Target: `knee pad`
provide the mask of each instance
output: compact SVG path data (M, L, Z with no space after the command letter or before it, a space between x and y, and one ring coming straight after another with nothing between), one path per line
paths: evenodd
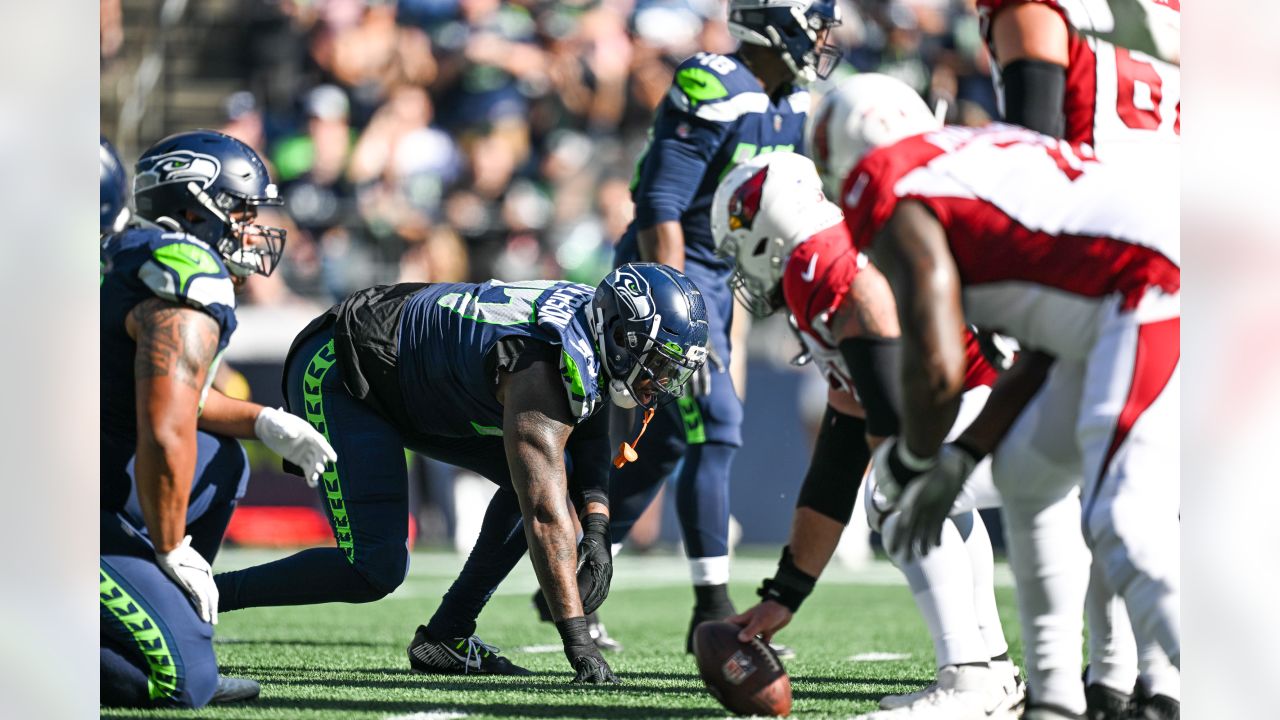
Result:
M362 562L358 552L355 566L360 575L368 584L369 596L366 602L379 600L395 591L404 581L408 573L409 554L405 546L400 546L398 551L385 552L383 557L377 558L376 562Z

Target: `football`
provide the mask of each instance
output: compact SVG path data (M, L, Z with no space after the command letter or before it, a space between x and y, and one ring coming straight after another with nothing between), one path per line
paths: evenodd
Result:
M776 654L762 639L754 638L745 644L736 637L741 628L728 622L704 622L696 628L693 638L693 648L701 677L711 693L726 708L735 714L765 716L788 716L791 708L791 688L789 678Z

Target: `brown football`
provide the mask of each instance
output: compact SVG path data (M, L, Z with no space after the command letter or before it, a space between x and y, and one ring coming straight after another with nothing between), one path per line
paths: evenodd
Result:
M779 659L767 643L756 637L746 644L737 639L739 627L727 622L704 622L694 630L693 647L701 677L713 696L726 708L735 714L767 716L788 716L791 708L791 690L789 678Z

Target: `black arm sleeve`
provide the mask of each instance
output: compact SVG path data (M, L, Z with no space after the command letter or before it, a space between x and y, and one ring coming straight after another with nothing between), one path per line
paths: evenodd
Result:
M842 524L847 524L851 518L863 476L872 455L866 440L866 424L862 419L843 414L828 406L824 416L809 468L800 491L797 506L809 508Z
M896 435L899 430L899 409L902 404L899 376L900 341L896 339L858 337L840 341L838 348L846 362L860 401L866 412L866 429L869 434L884 437Z
M1063 108L1066 68L1057 64L1038 60L1020 59L1007 64L1000 72L1004 90L1005 121L1061 139L1065 131L1065 120Z
M566 446L572 465L568 480L570 493L578 512L585 512L588 502L597 502L609 506L609 477L612 458L609 430L609 412L604 408L577 425L571 433Z

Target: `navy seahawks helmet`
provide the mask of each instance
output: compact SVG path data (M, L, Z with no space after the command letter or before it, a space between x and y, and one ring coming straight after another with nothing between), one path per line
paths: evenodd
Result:
M792 73L797 83L804 85L829 76L840 60L839 49L829 41L822 42L821 33L842 23L840 10L836 0L729 0L728 25L731 35L746 43L775 49Z
M122 163L116 150L106 138L100 136L100 235L122 231L129 218L127 177Z
M679 397L689 378L706 362L709 327L702 293L684 274L668 266L652 263L628 263L614 270L598 285L591 307L593 328L609 382L610 396L614 403L625 408L640 406L651 409L661 397ZM652 391L645 396L637 393L635 386L646 378L652 379Z
M160 141L144 152L137 163L134 181L134 200L138 216L174 230L181 230L207 243L221 254L233 274L243 277L255 273L269 276L278 263L285 243L285 231L279 228L253 224L260 206L281 206L283 202L262 161L254 150L237 139L215 131L203 129L175 134Z

